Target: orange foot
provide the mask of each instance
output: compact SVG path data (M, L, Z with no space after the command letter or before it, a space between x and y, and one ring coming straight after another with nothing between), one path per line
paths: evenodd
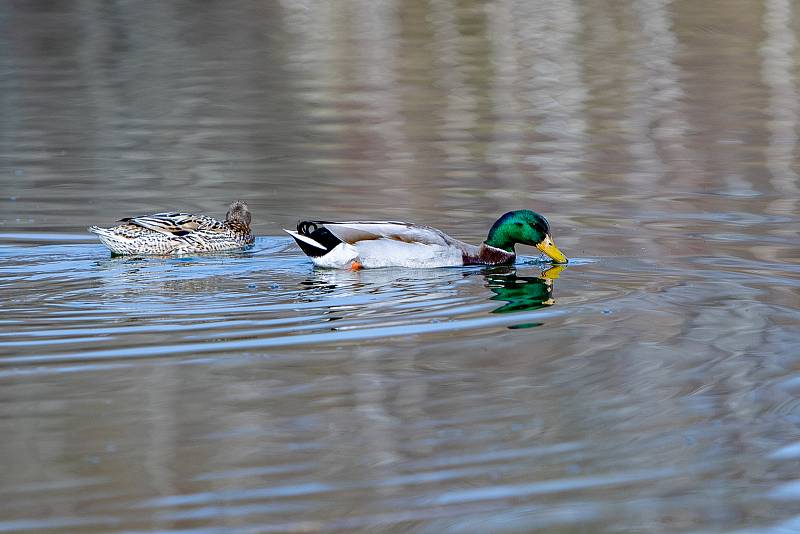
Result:
M357 261L353 260L355 261L352 261L350 266L350 270L355 272L363 268L363 265Z

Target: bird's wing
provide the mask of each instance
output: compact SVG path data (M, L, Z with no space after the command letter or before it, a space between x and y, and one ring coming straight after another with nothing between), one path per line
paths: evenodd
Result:
M210 217L204 216L200 216L187 213L175 213L165 212L150 215L126 218L120 220L120 222L126 222L130 224L134 224L159 233L181 237L200 230L206 230L223 229L222 223Z
M326 222L321 224L338 238L346 243L353 244L360 241L380 239L388 239L411 243L448 246L458 245L459 242L437 229L430 227L401 222L381 221L355 221L353 222L338 222L334 223Z

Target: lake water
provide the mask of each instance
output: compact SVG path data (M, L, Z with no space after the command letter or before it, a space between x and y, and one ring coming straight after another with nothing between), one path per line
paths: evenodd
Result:
M798 175L800 8L790 0L456 1L88 2L8 2L0 10L0 532L532 532L800 532L800 179ZM549 217L555 241L572 261L563 269L550 269L530 247L512 268L388 269L341 272L315 269L282 231L302 217L329 219L385 218L422 222L477 244L501 212L531 208ZM85 228L135 214L177 209L221 216L235 197L249 201L258 240L250 251L177 258L112 257Z

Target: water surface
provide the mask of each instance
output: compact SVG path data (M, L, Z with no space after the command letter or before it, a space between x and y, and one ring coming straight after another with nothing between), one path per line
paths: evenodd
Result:
M0 532L405 532L792 532L800 530L799 508L800 184L797 173L799 14L791 1L383 2L350 0L335 5L323 2L16 3L0 6L0 430ZM549 218L555 241L573 262L555 271L527 247L513 268L316 270L281 230L301 217L417 220L478 244L499 214L518 207L537 210ZM259 239L249 251L174 258L112 257L84 228L138 213L178 209L222 216L233 197L249 201Z

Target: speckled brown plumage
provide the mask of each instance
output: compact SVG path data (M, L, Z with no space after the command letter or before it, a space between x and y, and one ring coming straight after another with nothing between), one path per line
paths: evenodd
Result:
M251 215L245 202L237 201L231 204L224 222L208 216L177 212L167 212L121 219L122 224L110 228L90 227L89 231L98 235L101 241L115 254L153 254L157 255L180 254L229 250L246 247L253 244L254 238L250 229Z

